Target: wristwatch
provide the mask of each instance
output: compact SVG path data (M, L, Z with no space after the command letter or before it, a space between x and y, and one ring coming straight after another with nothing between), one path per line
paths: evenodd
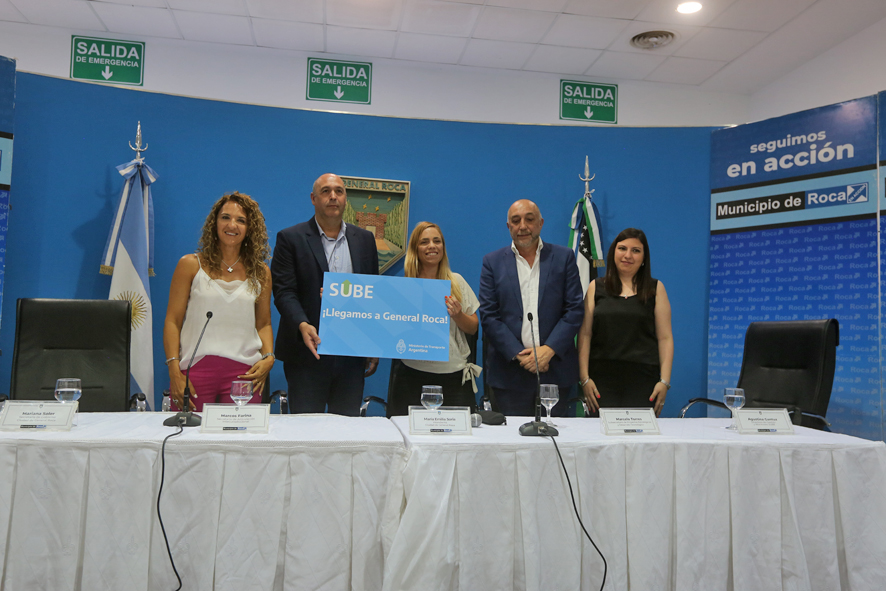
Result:
M263 355L262 354L261 360L264 360L268 358L269 357L273 357L276 359L275 354L274 356L273 352L270 352Z
M671 386L670 382L666 381L665 380L660 378L659 381L659 382L664 384L667 388L667 390L671 390Z

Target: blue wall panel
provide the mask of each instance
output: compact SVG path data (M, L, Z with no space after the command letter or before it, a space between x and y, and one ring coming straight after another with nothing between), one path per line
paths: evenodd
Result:
M654 274L666 284L672 304L676 352L674 384L663 414L673 417L686 399L705 393L706 365L710 129L529 126L400 119L293 110L193 99L24 74L17 75L16 149L4 316L0 339L0 383L8 383L14 332L14 304L18 297L107 298L110 279L97 271L122 181L114 167L133 158L126 142L133 140L137 120L150 147L144 157L160 176L153 187L156 231L155 276L152 280L156 360L164 359L161 338L170 278L179 257L194 250L203 220L210 206L222 193L237 190L251 194L261 204L273 240L278 229L309 219L313 212L309 197L312 181L323 172L411 181L410 230L419 220L432 220L443 226L452 265L477 291L482 255L509 243L505 222L507 207L517 198L531 198L539 204L546 223L541 236L548 241L565 245L572 206L585 190L578 178L588 154L596 180L591 183L601 215L606 248L616 233L628 225L643 228L649 236ZM367 381L367 393L386 394L388 364L383 362L378 375ZM169 383L165 367L157 361L157 389ZM285 383L279 362L271 376L277 388ZM402 262L388 272L402 274Z

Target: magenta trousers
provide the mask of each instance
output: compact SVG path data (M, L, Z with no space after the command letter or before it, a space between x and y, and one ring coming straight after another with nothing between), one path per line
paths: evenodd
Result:
M198 397L192 399L197 411L201 411L204 403L233 403L230 394L232 382L241 379L237 376L247 373L251 366L227 358L216 356L205 356L191 367L190 374L190 380ZM261 394L255 393L249 403L261 403Z

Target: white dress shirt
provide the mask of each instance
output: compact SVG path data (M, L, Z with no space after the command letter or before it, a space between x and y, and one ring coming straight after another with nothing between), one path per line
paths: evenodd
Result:
M532 348L533 344L532 329L534 333L535 344L539 347L538 316L538 303L540 268L540 253L543 247L543 241L539 238L535 257L532 265L521 255L512 240L511 248L515 255L520 289L523 307L521 338L524 347ZM533 319L531 326L528 318L528 313L532 314Z

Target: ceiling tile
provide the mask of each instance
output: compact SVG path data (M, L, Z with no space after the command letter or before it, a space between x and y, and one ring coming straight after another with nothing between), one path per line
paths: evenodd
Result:
M578 75L586 71L591 64L600 56L602 50L542 45L538 45L523 69L528 70L563 74Z
M258 46L282 49L309 51L324 51L324 27L320 24L270 20L266 19L252 18L253 32Z
M461 65L509 69L521 69L533 51L535 46L531 44L475 39L471 39L460 62Z
M248 15L245 0L166 0L170 9L187 11L244 16Z
M166 0L85 0L90 2L94 5L105 4L107 3L130 6L140 6L160 8L167 8Z
M27 22L27 20L21 12L17 10L9 0L0 0L0 21L23 22Z
M663 55L616 52L612 51L605 51L601 57L586 71L584 75L612 78L640 80L644 79L656 69L668 57Z
M457 63L467 42L465 38L407 33L400 33L398 38L394 57L398 59L428 62L453 64Z
M184 39L192 41L202 41L241 45L250 45L254 44L247 17L184 11L173 11L173 15L178 24Z
M700 11L689 14L682 14L677 11L677 6L684 0L653 0L637 15L636 20L642 21L666 23L681 25L692 25L701 26L707 24L726 9L734 0L701 0L703 7ZM779 0L768 0L773 3Z
M650 0L570 0L565 8L563 12L580 15L610 18L626 19L630 20L636 17L644 7L648 4Z
M394 30L398 28L402 6L402 0L374 0L370 2L366 0L326 0L327 10L327 24L353 28Z
M680 84L699 85L723 67L726 62L677 57L669 57L650 75L645 79L649 81Z
M12 3L30 23L42 25L62 27L72 29L84 29L98 31L106 31L105 27L99 20L86 2L76 2L69 0L43 0L36 2L29 0L12 0Z
M487 0L486 5L491 6L552 12L562 12L569 0Z
M274 19L315 23L323 23L323 0L246 0L248 10L250 16L266 19Z
M763 31L771 32L776 30L814 3L817 0L780 0L776 2L769 0L738 0L730 6L709 24L716 27Z
M326 30L327 36L327 52L345 55L351 55L373 57L392 57L394 47L396 40L397 33L393 31L386 31L327 26Z
M557 18L550 30L544 37L543 44L599 49L605 49L613 42L629 23L629 21L615 19L597 18L593 17L561 14Z
M700 31L673 53L677 56L724 61L730 61L746 52L765 38L768 33L753 31L742 31L726 29L705 28Z
M399 30L406 32L461 36L466 37L470 36L481 10L479 6L429 0L412 0L405 6L403 20Z
M501 8L493 8L487 7L482 12L473 33L473 37L481 39L538 43L549 29L556 16L551 13Z
M139 6L128 6L106 3L93 3L93 8L110 32L145 36L175 38L182 38L168 9Z
M636 22L629 23L618 37L608 48L613 51L643 53L651 53L661 55L672 55L699 31L700 27L660 23ZM664 30L672 32L677 35L676 39L669 45L652 50L636 48L630 44L630 40L636 35L646 31Z
M486 2L486 0L441 0L442 2L453 3L459 3L479 5L484 5Z

